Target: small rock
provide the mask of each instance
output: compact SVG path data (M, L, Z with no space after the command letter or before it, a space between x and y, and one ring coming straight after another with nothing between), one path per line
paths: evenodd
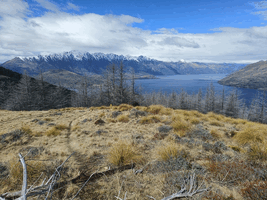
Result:
M38 123L39 125L43 125L43 124L48 122L45 121L39 121Z
M50 123L46 125L50 126L55 126L57 124L53 123Z
M139 134L136 134L132 135L132 138L135 139L143 139L145 138L141 135Z
M129 117L133 117L146 116L147 114L147 112L138 110L134 108L130 111L130 113Z
M83 121L82 119L82 123L84 123L88 121L88 119L84 119Z
M40 120L38 119L34 119L30 122L38 122Z
M158 131L161 133L168 133L171 129L172 131L173 127L165 125L158 127Z
M101 125L105 123L105 121L101 119L99 119L95 121L95 124L98 125L98 124Z
M203 143L202 146L205 151L209 151L214 149L212 148L214 148L212 144L207 143Z

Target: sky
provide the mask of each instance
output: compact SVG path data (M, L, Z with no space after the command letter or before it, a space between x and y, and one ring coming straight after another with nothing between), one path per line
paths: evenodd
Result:
M266 60L267 52L267 1L224 0L149 0L54 0L0 0L0 64L17 56L28 57L39 55L45 55L75 50L83 52L95 53L99 52L123 55L138 56L142 55L151 58L164 61L175 62L182 60L189 62L238 63L251 63Z

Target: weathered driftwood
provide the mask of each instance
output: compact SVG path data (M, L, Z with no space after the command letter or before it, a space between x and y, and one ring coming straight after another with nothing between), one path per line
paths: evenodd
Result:
M86 175L83 173L76 177L70 180L62 182L56 182L59 180L60 176L60 172L63 166L66 162L72 155L73 153L58 167L57 167L54 173L45 184L45 179L40 186L34 187L32 186L28 189L26 189L27 185L27 174L26 165L23 157L20 155L21 161L22 159L23 168L24 170L22 191L12 192L8 192L1 195L0 196L0 200L10 200L15 198L18 200L23 200L28 198L26 197L41 195L46 195L46 200L49 196L52 196L54 190L64 186L70 183L76 184L79 183L85 182L84 184L79 191L73 198L74 199L80 191L85 185L89 180L92 181L96 180L102 177L102 176L106 176L114 174L117 172L126 170L131 169L135 167L135 164L131 164L123 166L113 169L98 173L94 173L90 175Z
M192 196L203 192L208 191L212 188L210 186L209 188L199 189L202 187L204 180L204 178L200 186L198 188L198 185L195 179L195 173L192 174L194 175L191 175L187 178L184 179L184 184L182 186L180 191L164 198L160 200L171 200L177 198L192 197ZM188 192L187 190L187 186L189 187Z

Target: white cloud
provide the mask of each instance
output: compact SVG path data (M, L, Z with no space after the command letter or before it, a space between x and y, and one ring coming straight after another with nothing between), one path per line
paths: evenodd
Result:
M69 2L68 3L67 9L72 9L76 11L79 11L80 7L79 9L79 6L77 6Z
M265 60L267 53L267 26L257 27L252 27L247 29L243 29L228 27L217 28L215 33L201 34L180 33L175 29L168 29L163 27L156 31L144 30L140 28L133 27L133 23L144 23L143 19L138 18L127 15L100 15L92 13L77 15L72 14L62 11L66 8L78 9L76 5L68 3L65 7L56 5L52 1L40 0L36 0L40 6L50 11L38 17L30 17L31 11L27 2L15 0L0 0L0 63L18 56L31 56L40 54L57 53L61 53L65 51L76 50L94 52L112 53L119 54L137 56L142 55L160 60L169 61L178 61L183 59L189 62L195 61L206 62L249 62L261 60Z

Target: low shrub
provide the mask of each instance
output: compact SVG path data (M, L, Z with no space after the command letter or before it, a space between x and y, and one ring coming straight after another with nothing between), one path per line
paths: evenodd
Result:
M241 183L245 180L252 180L254 177L254 171L252 167L251 167L246 163L242 161L228 161L218 162L211 160L210 159L210 163L206 164L207 169L210 173L210 175L206 178L211 179L220 182L223 184L232 185L237 185Z
M241 192L242 197L249 200L255 200L255 199L259 200L263 200L267 199L267 181L264 181L257 180L249 182L248 181L242 184L241 187L242 187Z
M117 166L121 166L127 164L140 162L142 157L139 155L138 155L137 151L133 146L133 145L127 142L123 141L118 141L117 143L113 144L113 145L109 151L108 156L108 158L109 162Z

